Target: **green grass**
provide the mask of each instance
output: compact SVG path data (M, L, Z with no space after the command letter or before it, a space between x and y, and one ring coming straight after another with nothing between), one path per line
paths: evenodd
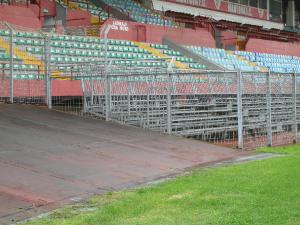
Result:
M283 156L259 161L254 161L241 164L230 165L223 167L197 170L186 176L179 177L154 186L130 191L111 193L101 196L94 197L85 203L58 210L48 217L26 223L28 225L56 224L61 225L124 225L195 225L205 224L218 225L241 225L245 224L256 225L286 225L300 225L300 145L278 148L263 148L258 150L262 152L273 152L285 154ZM93 211L82 210L87 207Z

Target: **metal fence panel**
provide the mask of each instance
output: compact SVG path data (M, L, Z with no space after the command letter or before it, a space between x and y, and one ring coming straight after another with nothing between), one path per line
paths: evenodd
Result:
M1 77L0 86L1 84L0 99L5 101L27 103L40 103L44 104L46 100L45 64L45 40L42 34L32 32L22 28L5 24L1 24L0 29L2 32L0 39L0 47L8 57L5 60L5 56L0 62L1 68Z
M267 127L268 116L267 105L267 97L268 77L268 73L242 73L242 80L241 84L242 96L242 109L243 131L243 148L252 148L256 147L265 146L268 144Z
M271 106L270 110L271 116L271 121L272 143L273 146L286 144L293 143L295 133L293 132L294 124L294 95L293 97L294 89L294 74L271 74L270 77L271 101Z
M72 49L74 37L64 37L64 42L59 42L61 36L57 35L32 32L19 27L13 27L6 24L0 23L0 47L6 56L0 62L0 101L15 103L32 103L47 104L49 108L82 116L94 117L140 127L164 133L193 138L227 146L243 148L253 148L262 146L287 144L299 141L298 133L300 121L300 78L299 74L250 73L235 71L176 70L171 67L173 59L135 59L134 64L128 60L109 60L104 56L108 46L102 45L90 51ZM100 55L99 59L94 57L81 59L74 57L74 53ZM167 68L161 65L163 60L172 61ZM157 63L149 63L157 60ZM156 65L151 67L146 65Z

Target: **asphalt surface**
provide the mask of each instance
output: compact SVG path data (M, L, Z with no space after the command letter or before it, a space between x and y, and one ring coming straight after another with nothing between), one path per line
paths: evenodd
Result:
M79 117L28 105L12 105L0 104L0 224L8 224L31 217L58 207L76 200L84 199L92 194L100 194L108 191L131 187L178 173L188 168L206 165L237 158L242 154L227 148L212 145L193 140L170 136L152 132L141 129L98 120Z

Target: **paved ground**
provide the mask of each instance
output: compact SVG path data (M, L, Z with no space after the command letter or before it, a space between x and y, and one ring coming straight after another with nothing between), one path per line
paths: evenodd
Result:
M97 120L82 118L36 107L23 105L6 105L0 104L0 224L8 224L18 220L33 216L74 200L86 197L93 193L102 193L106 191L130 187L173 174L188 168L235 158L242 154L228 149L195 141L151 132L140 129Z

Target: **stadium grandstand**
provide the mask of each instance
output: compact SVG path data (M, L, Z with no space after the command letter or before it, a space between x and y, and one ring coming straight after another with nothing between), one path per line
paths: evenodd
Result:
M0 141L0 224L10 224L56 208L67 203L81 202L92 194L100 194L133 187L183 172L188 168L234 162L246 162L253 149L292 144L300 141L300 1L292 0L0 0ZM299 212L294 190L287 189L279 190L278 185L299 189L295 178L299 162L290 163L291 157L278 157L272 154L267 154L262 157L275 157L274 165L283 160L285 169L289 163L297 168L289 171L280 169L268 172L273 165L265 166L259 162L256 167L247 164L249 171L256 171L267 186L262 190L262 182L257 182L257 200L248 186L253 186L256 175L251 180L248 171L237 177L236 173L230 174L230 179L218 172L205 174L205 179L201 180L194 176L179 184L175 191L168 190L156 199L149 198L151 204L134 209L134 223L127 222L127 203L135 204L131 194L111 195L100 204L90 201L87 207L65 214L59 212L52 217L60 224L74 224L67 222L68 218L82 213L93 214L98 205L103 213L111 201L124 208L124 218L113 224L141 224L139 219L148 218L144 211L153 211L155 216L145 224L169 224L169 219L157 220L159 212L178 214L175 210L164 208L178 201L175 208L185 214L182 219L171 224L205 224L207 215L217 220L208 224L278 224L299 224ZM192 190L182 191L186 184L196 179L195 187L199 194L209 178L219 174L211 183L213 192L207 196L200 194L195 198L198 203L189 202L194 196ZM268 212L275 217L288 212L296 217L285 216L289 223L275 222L269 218ZM250 219L240 223L244 217L237 213L239 209L249 216L257 216L268 222ZM138 201L143 203L147 196L161 192L138 191ZM75 224L86 224L93 220L94 224L110 224L89 218L87 223L80 218ZM205 210L199 213L188 208L205 204ZM165 204L154 210L149 205L163 200ZM240 186L237 180L249 185L241 192L235 192ZM230 208L223 201L234 197L243 207L229 200ZM125 204L118 204L118 200L128 196L132 199ZM190 220L191 214L201 216L200 223ZM221 187L228 186L227 190L219 193L216 188L216 181ZM225 209L223 214L218 214L216 209L221 204ZM244 203L244 195L250 191L249 202ZM270 206L266 207L260 202L268 198ZM289 199L283 201L277 198L278 194ZM227 215L234 217L234 222L226 220ZM289 206L293 203L296 209L290 212ZM108 213L107 218L115 218L114 213ZM251 206L262 215L247 209ZM206 210L206 203L212 207L211 211ZM276 180L278 184L271 186L271 182ZM274 205L283 208L275 210ZM56 224L51 222L37 224Z
M258 136L269 136L268 143L272 142L272 134L292 134L299 125L293 125L291 121L298 120L297 105L293 106L294 98L292 84L294 74L300 73L300 60L299 1L267 0L133 0L41 0L25 1L4 0L0 1L0 40L1 100L13 102L45 102L50 107L65 108L66 103L70 111L89 113L101 117L178 135L195 137L203 140L243 146L242 142ZM290 102L289 107L279 109L273 114L268 109L269 104L280 104L282 98ZM272 103L268 102L267 94L270 86L271 92L280 89L282 95L273 99ZM167 86L170 73L172 77L172 87ZM240 86L236 77L239 72L242 76ZM244 98L239 109L239 94ZM276 82L268 84L271 75ZM252 100L247 94L257 95ZM107 74L113 78L106 82ZM283 119L282 115L294 111ZM260 145L267 145L265 140ZM244 134L245 138L238 143Z
M141 58L152 59L158 59L175 56L180 66L186 68L205 69L206 61L214 63L218 66L228 70L290 72L299 70L298 64L299 48L298 44L299 40L298 27L299 20L297 12L298 3L291 1L279 1L275 0L267 1L217 1L202 0L196 1L171 1L140 1L128 0L124 1L114 0L92 1L14 1L2 0L1 4L0 13L2 23L9 23L16 31L15 46L35 57L40 57L42 44L40 31L51 33L51 62L83 62L100 58L118 59L114 63L135 65L138 61L132 60ZM9 30L2 26L1 35L2 40L1 51L1 59L8 59L8 53L5 49L5 40L8 41ZM103 28L110 25L111 29L107 36L110 40L107 55L104 57L104 45ZM166 38L174 42L173 48L164 43ZM192 57L185 55L182 50L195 53ZM163 59L156 65L167 67ZM147 66L155 66L156 63L149 62ZM16 56L21 65L24 60ZM24 68L34 66L25 63Z

